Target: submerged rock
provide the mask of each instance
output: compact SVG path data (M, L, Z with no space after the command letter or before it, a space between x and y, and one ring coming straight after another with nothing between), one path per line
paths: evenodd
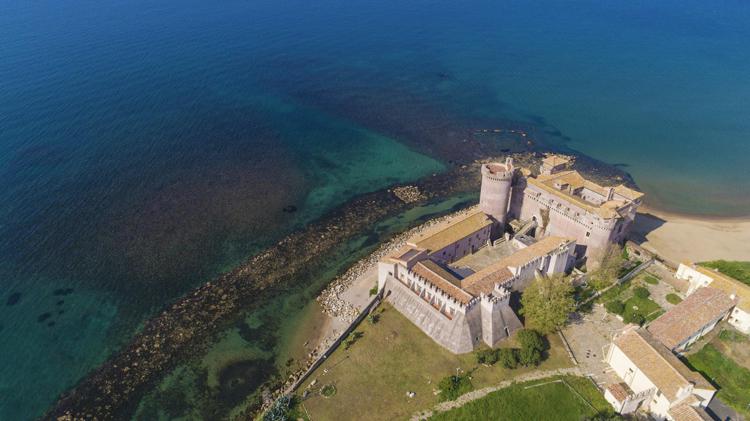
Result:
M12 306L18 303L19 302L22 295L20 292L15 292L10 295L7 300L6 303L7 306Z
M75 290L72 288L59 288L61 289L56 289L53 291L53 295L56 296L66 296L72 293Z

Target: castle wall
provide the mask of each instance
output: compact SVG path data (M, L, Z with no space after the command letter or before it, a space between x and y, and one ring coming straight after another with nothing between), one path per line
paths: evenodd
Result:
M482 334L482 339L488 346L492 347L499 341L506 338L516 330L521 328L522 324L510 307L509 302L509 292L501 291L497 291L499 297L489 296L483 296L480 302Z
M538 232L543 236L553 235L570 238L574 238L579 246L578 250L588 257L598 258L608 246L612 242L620 241L627 231L624 226L624 221L620 224L614 219L603 219L582 208L573 202L530 185L523 183L514 189L513 198L511 202L511 214L515 217L522 220L536 220L539 225Z
M491 233L491 226L487 226L456 242L442 249L436 251L430 254L430 257L437 261L444 263L451 263L467 255L472 254L479 249L485 246L490 241Z
M447 317L417 295L401 282L392 277L387 277L384 286L384 297L390 303L403 315L432 339L443 347L456 354L471 352L479 344L481 336L481 318L479 306L470 307L465 314L459 312L452 318Z

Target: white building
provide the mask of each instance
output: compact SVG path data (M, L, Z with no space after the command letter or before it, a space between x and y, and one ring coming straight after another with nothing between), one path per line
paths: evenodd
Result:
M716 391L700 374L691 371L673 354L647 331L631 325L615 337L606 355L606 361L622 381L609 386L605 392L605 398L620 414L628 414L640 409L646 411L657 420L668 420L679 421L708 416L702 408L708 405Z
M732 299L737 301L728 318L728 322L737 329L746 334L750 334L750 286L719 272L698 265L681 263L675 275L679 279L685 280L689 281L688 296L700 288L708 286L723 291Z
M732 298L723 291L709 287L701 287L696 290L683 301L675 306L648 325L649 332L666 347L675 353L681 353L703 336L711 331L720 321L728 318L736 304L736 300Z

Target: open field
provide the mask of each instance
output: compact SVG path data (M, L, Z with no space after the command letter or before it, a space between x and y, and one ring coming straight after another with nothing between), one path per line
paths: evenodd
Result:
M565 376L561 378L543 380L516 384L504 389L491 393L480 399L470 402L459 408L438 414L430 419L435 420L467 420L487 419L498 420L567 420L576 421L602 413L611 413L612 409L591 381L582 377Z
M717 260L715 261L703 262L699 265L713 269L716 269L720 272L744 283L750 286L750 261L735 261Z
M438 402L437 385L442 378L460 372L471 372L471 381L475 389L489 386L531 371L536 368L503 369L498 363L490 367L477 365L474 354L454 355L439 346L388 304L384 302L378 310L380 318L376 325L365 321L357 330L363 334L347 351L341 346L302 386L297 393L301 395L311 382L316 381L315 386L309 388L310 396L302 402L303 409L307 411L313 420L331 420L342 419L375 420L406 419L416 412L433 407ZM550 346L547 358L537 369L548 370L573 366L557 335L549 338ZM320 389L329 384L335 384L336 394L329 397L320 396ZM519 346L512 340L502 342L502 346ZM414 398L407 397L408 392L415 392Z
M718 387L717 397L746 417L750 417L750 370L738 364L718 350L714 343L709 343L697 352L687 356L687 360L694 369L700 372L708 379Z

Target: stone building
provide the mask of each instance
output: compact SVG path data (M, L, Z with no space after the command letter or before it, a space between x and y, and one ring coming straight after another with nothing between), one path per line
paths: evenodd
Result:
M612 242L623 241L643 195L623 186L605 188L586 180L575 171L567 171L568 159L560 156L551 156L544 159L537 176L527 169L517 170L510 157L503 163L488 163L481 166L482 181L478 208L462 217L446 222L408 241L404 248L379 262L379 287L388 301L440 345L455 353L470 352L481 343L493 346L522 325L509 304L511 291L522 291L536 276L547 276L568 271L576 260L591 255L593 250L603 250ZM505 232L510 219L520 219L515 237ZM476 253L485 257L468 263ZM524 234L535 228L533 238Z
M440 248L436 253L431 249L419 248L409 245L378 263L378 288L384 290L385 299L436 342L453 353L465 353L473 350L482 343L492 346L522 326L509 304L511 290L521 290L537 275L550 275L564 272L570 265L575 244L574 240L558 237L547 237L528 246L514 240L514 244L519 250L476 272L467 273L465 268L446 264Z
M537 175L526 169L516 171L512 184L512 192L507 214L511 218L536 222L537 228L536 237L551 235L575 238L577 245L577 257L591 260L595 265L611 243L623 243L634 220L638 206L642 203L643 194L625 186L605 187L588 180L575 170L568 170L569 160L564 157L553 155L544 159ZM509 170L513 170L510 159L505 165Z

